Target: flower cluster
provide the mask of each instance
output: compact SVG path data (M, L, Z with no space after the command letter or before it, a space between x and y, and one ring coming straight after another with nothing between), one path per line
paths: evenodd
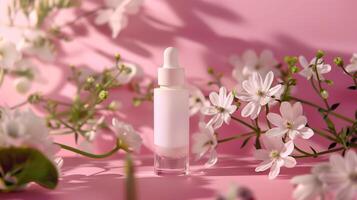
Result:
M219 93L212 92L208 95L209 101L208 103L204 94L197 88L191 91L190 100L191 115L198 113L211 117L206 124L200 116L199 131L193 137L193 152L200 158L209 153L209 159L205 166L210 168L218 161L216 149L222 143L238 139L244 139L241 146L242 149L251 139L255 138L255 147L254 158L262 161L255 169L256 173L270 169L268 177L272 180L279 175L281 167L293 168L297 163L296 158L313 157L333 152L345 151L356 146L353 134L356 134L357 119L352 119L335 112L340 103L336 103L332 105L328 102L328 93L326 87L333 84L332 80L326 79L326 74L331 71L331 65L324 62L324 52L319 51L309 63L303 55L298 57L288 56L284 59L288 67L284 69L283 64L277 62L271 52L267 50L263 51L259 57L253 50L247 50L241 57L235 55L229 59L234 67L232 74L237 81L235 91L228 93L226 88L222 84L223 73L215 72L214 68L209 68L208 72L214 80L207 84L219 86ZM320 106L307 100L297 97L293 89L296 85L295 75L300 75L309 80L314 90L321 99L325 106ZM297 144L296 140L308 140L316 134L331 141L328 150L319 152L310 146L311 152L301 149ZM307 117L303 114L303 104L314 107L323 118L327 126L326 132L309 126ZM226 138L219 138L218 130L224 123L228 124L232 119L251 131ZM353 55L348 65L344 65L342 58L338 57L334 60L335 64L342 69L344 73L351 77L355 85L348 87L348 89L355 90L357 86L356 65L356 55ZM346 127L338 131L331 116L338 118L347 123ZM236 116L235 112L240 109L241 117ZM275 112L277 106L280 113Z

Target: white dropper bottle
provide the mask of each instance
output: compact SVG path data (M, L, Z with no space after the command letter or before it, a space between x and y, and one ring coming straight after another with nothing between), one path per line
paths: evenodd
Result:
M156 174L161 175L183 175L188 173L189 163L189 121L188 90L184 87L185 79L184 69L179 66L177 48L169 47L164 50L164 63L158 70L158 80L159 88L154 89L154 138L155 152L154 169Z

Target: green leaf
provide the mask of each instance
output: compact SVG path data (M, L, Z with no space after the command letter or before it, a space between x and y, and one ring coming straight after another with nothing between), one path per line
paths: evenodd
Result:
M4 181L7 187L6 190L8 191L12 191L24 186L30 182L34 182L46 188L53 189L57 186L59 177L57 169L53 162L50 161L47 157L37 150L32 148L17 148L12 147L8 148L0 148L0 165L4 173L12 176L15 181L11 183ZM0 179L4 179L3 178L0 174Z
M333 104L330 108L331 111L336 110L334 109L338 109L337 108L340 104L341 103L337 103Z
M357 90L357 87L355 86L349 86L348 89L353 90Z
M243 142L240 147L241 148L245 147L246 145L252 137L253 136L250 136L246 138Z
M332 148L336 147L337 143L335 142L333 143L331 143L328 148L328 149L332 149Z

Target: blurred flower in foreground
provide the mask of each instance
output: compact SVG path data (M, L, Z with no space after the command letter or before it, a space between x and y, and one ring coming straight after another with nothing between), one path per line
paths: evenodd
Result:
M189 88L190 95L189 98L189 104L190 116L192 116L200 112L203 107L209 106L209 102L206 100L204 95L200 89L196 87L192 86L190 87Z
M0 68L6 69L10 69L13 68L14 64L21 59L22 56L20 52L18 51L17 50L15 44L0 37Z
M140 136L134 129L131 125L117 120L118 119L113 118L112 123L114 133L121 142L125 145L124 147L129 149L130 151L139 152L142 143L142 139Z
M142 3L142 0L107 0L105 1L106 5L106 8L102 9L97 12L97 16L95 20L95 23L99 25L106 24L108 24L112 31L112 38L116 38L120 32L120 31L126 27L128 23L128 19L127 15L129 14L133 14L137 13L139 8Z
M219 94L215 92L211 92L209 96L210 100L212 104L211 106L203 107L202 109L202 113L206 115L213 115L213 116L210 120L207 125L210 126L211 124L214 129L217 129L222 126L223 122L227 124L229 124L231 118L231 114L232 114L236 111L237 107L236 105L232 105L234 97L232 92L230 92L227 96L227 89L223 87L221 87L219 91Z
M255 198L253 192L248 188L243 186L239 186L235 184L231 184L228 189L228 191L224 194L219 194L216 200L254 200Z
M217 153L215 149L217 145L217 139L213 129L211 126L207 125L203 122L199 122L199 132L194 134L193 137L194 143L192 149L192 153L196 154L196 158L198 159L202 158L207 152L209 155L209 160L206 162L205 167L210 167L216 164L217 160Z
M251 50L247 50L241 55L243 56L239 57L235 55L231 56L229 60L232 65L234 66L234 70L232 71L232 75L233 77L239 84L246 80L255 72L257 72L264 76L270 71L274 70L274 68L278 63L278 62L274 57L272 51L268 50L263 50L259 56L257 55L255 51Z
M280 172L280 168L283 166L290 168L294 167L296 165L296 161L293 157L289 156L294 150L294 145L292 141L290 141L284 144L280 138L272 137L263 137L263 143L266 149L257 149L254 153L254 157L258 160L262 160L258 167L256 167L255 171L258 172L264 171L270 168L269 179L274 179L278 176Z
M269 103L273 100L275 95L280 91L281 85L279 84L271 88L274 79L274 75L271 70L265 77L264 81L259 73L255 72L250 76L248 80L243 81L242 85L243 91L237 93L237 98L243 101L250 102L241 110L241 114L244 118L250 116L251 119L256 119L261 111L261 107Z
M17 48L24 53L30 55L36 56L46 61L53 61L55 54L55 47L53 43L46 35L43 31L39 30L25 30L23 34L23 38L21 39L17 45Z
M312 173L307 175L302 175L294 177L291 182L297 186L293 194L293 197L298 200L312 200L319 196L323 199L328 192L335 192L335 200L354 200L357 196L357 156L355 150L350 150L346 152L345 157L335 154L330 156L330 159L328 163L320 164L312 168Z
M324 78L322 74L325 74L331 71L331 65L327 64L326 65L322 59L319 59L316 61L317 58L316 57L311 60L310 63L308 62L304 56L299 56L299 60L300 64L304 69L299 72L299 74L305 77L309 80L310 80L312 76L316 81L317 79L317 78L315 70L313 65L315 65L315 63L317 63L316 68L316 70L320 80L324 80Z
M349 73L352 73L357 72L357 53L354 53L350 60L350 65L349 63L346 67L346 71Z
M326 184L322 182L320 178L321 174L330 171L330 167L328 164L324 163L320 164L313 167L310 174L296 176L291 179L291 183L297 185L293 193L293 198L297 200L311 200L315 199L320 196L323 196L326 191Z
M63 162L60 158L54 156L60 150L59 146L54 144L47 128L45 121L37 116L30 110L22 112L17 110L0 109L0 191L13 191L22 188L31 182L35 182L44 187L53 189L57 186L60 168Z
M292 105L288 102L282 102L280 108L281 116L275 113L269 113L266 118L276 127L269 129L266 133L267 136L276 136L282 138L286 134L292 141L298 136L304 139L308 139L312 137L314 133L312 129L306 127L307 122L307 118L303 115L303 111L302 106L300 102L296 102L296 103Z
M327 184L328 188L336 190L336 200L354 200L357 196L357 155L354 150L350 150L346 153L344 158L340 155L334 154L336 155L331 155L329 162L331 169L330 173L325 173L321 175L321 180Z
M43 83L46 80L41 76L40 72L37 67L33 65L30 61L26 59L21 60L15 64L15 66L11 72L11 75L15 77L14 82L13 82L17 91L22 94L24 94L28 92L31 88L34 81Z

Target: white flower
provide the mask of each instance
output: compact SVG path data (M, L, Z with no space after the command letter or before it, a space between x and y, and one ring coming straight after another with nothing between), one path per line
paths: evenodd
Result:
M250 76L248 80L243 81L242 86L244 91L238 92L237 94L237 98L243 101L250 102L242 109L241 114L244 118L250 116L251 120L257 118L261 110L261 106L263 106L271 102L273 99L272 97L280 91L281 85L279 84L271 88L272 83L274 78L274 74L271 70L265 77L264 81L259 73L255 72Z
M209 106L210 103L206 99L204 95L200 89L196 87L192 86L189 89L189 108L190 116L192 116L201 111L202 108L205 107Z
M128 19L127 14L135 14L138 10L142 2L142 0L105 0L107 8L99 10L96 17L95 22L97 25L108 24L112 31L112 38L116 38L120 32L120 31L126 27L128 23Z
M23 32L23 37L20 41L17 46L17 49L25 53L26 54L37 56L41 59L48 61L53 61L56 52L55 47L53 43L46 35L47 34L40 30L27 30Z
M222 126L223 122L227 123L228 125L231 118L230 114L231 115L236 111L237 107L236 105L232 105L234 97L231 91L227 96L227 92L226 88L222 87L221 87L218 94L215 92L211 92L209 96L210 100L213 105L202 108L202 113L206 115L214 115L210 120L208 123L208 126L212 125L214 129L216 129Z
M13 147L29 146L37 149L42 152L49 157L53 158L54 154L59 150L58 146L53 144L52 139L49 134L49 131L44 120L35 115L31 110L21 112L17 110L13 111L3 109L0 110L1 114L0 125L0 147L8 147L15 146Z
M312 76L316 81L317 79L316 73L314 67L312 67L315 63L316 61L316 57L311 60L309 64L308 62L304 56L299 56L299 60L300 64L304 69L299 72L299 74L305 77L309 80L310 80ZM331 67L329 64L325 64L322 59L318 59L316 69L320 80L324 80L324 78L322 74L325 74L331 71Z
M266 133L267 136L281 137L286 134L292 141L298 136L304 139L308 139L312 137L314 133L312 129L306 127L307 122L307 118L303 114L303 109L301 103L297 101L293 106L288 102L282 102L280 108L281 116L275 113L269 113L266 118L276 127L269 130Z
M274 137L274 138L265 137L263 141L264 145L266 149L259 149L255 151L254 156L257 160L261 160L264 161L260 163L258 167L256 167L255 171L258 172L264 171L270 168L269 179L273 179L277 177L278 176L280 172L280 168L283 166L290 168L294 167L296 165L296 161L293 157L289 156L293 151L294 149L294 145L292 141L290 141L284 144L281 139L282 138L278 138Z
M20 60L22 56L20 52L17 51L15 44L0 37L0 68L7 69L11 69L14 65L16 62Z
M194 142L192 149L192 153L196 154L196 158L199 159L203 157L206 153L209 153L209 160L206 162L205 167L210 167L214 165L215 165L218 160L217 155L217 153L215 149L217 145L217 139L214 133L214 129L210 125L206 125L204 122L200 122L199 125L199 132L194 134L192 137Z
M344 158L341 156L336 154L331 156L330 159L331 172L321 175L321 180L327 184L330 189L335 189L337 193L335 200L354 200L357 195L357 156L355 150L348 150Z
M118 75L117 80L120 84L126 84L128 83L134 78L142 75L142 71L140 67L132 63L126 62L120 62L119 65L124 65L125 67L123 71Z
M291 179L291 183L297 185L293 193L293 198L297 200L311 200L315 199L319 196L323 197L325 192L326 192L326 184L322 182L320 178L319 178L321 174L326 173L330 171L330 167L327 162L313 167L310 174L296 176Z
M254 200L255 198L253 193L251 189L247 187L238 185L236 184L231 184L229 187L227 192L223 194L219 194L216 199L217 200Z
M350 64L345 67L347 68L345 68L348 73L353 73L357 72L357 53L354 53L350 60Z
M115 134L117 138L123 142L130 151L139 152L142 143L142 139L139 134L135 131L131 125L117 120L118 119L113 118L112 123L114 131Z
M274 68L278 63L273 54L270 50L266 50L262 51L258 58L258 56L254 50L246 50L242 55L241 57L236 56L234 55L230 57L230 63L234 66L234 70L232 72L232 77L238 81L238 83L242 83L243 81L248 79L254 72L257 72L264 76L270 71L275 69Z

